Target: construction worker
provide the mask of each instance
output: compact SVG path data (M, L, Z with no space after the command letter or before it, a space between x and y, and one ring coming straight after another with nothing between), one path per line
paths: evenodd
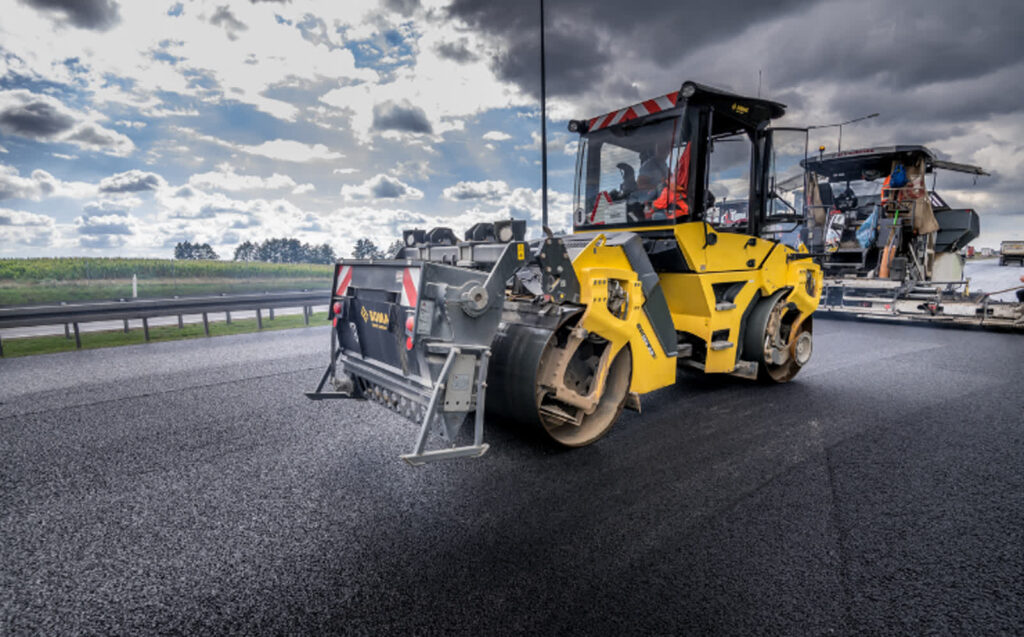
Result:
M670 144L663 142L657 142L652 149L646 149L640 153L641 164L636 178L637 190L637 198L641 201L651 201L657 196L663 183L668 180L669 172L666 161L670 148Z
M669 219L689 215L687 200L687 186L689 178L690 154L690 147L688 143L685 150L678 158L673 182L666 183L660 194L652 203L652 208L647 214L648 219L654 218L655 214L662 214Z

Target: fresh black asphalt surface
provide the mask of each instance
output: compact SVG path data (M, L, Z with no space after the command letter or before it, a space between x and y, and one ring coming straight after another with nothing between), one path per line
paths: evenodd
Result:
M681 377L678 385L645 397L642 416L628 411L606 438L587 448L563 452L496 422L485 431L492 450L483 458L412 469L397 458L414 444L415 427L373 403L305 400L326 362L326 327L0 360L0 634L204 634L783 634L1024 634L1024 336L816 319L814 359L790 385L767 387L736 379Z

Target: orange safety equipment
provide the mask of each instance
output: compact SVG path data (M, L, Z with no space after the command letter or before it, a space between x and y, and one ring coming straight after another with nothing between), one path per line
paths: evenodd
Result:
M652 203L652 209L645 215L649 220L655 211L664 211L669 219L688 215L687 190L690 168L690 143L685 150L678 158L673 183L666 184L659 196Z

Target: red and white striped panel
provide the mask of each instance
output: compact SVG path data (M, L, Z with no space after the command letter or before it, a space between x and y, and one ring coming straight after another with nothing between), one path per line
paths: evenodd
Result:
M605 127L625 122L640 117L660 112L675 107L678 100L678 91L668 94L633 105L620 110L590 119L588 131L600 130Z
M597 196L592 210L589 216L589 222L593 223L600 208L611 206L613 203L609 194L605 191L600 191ZM603 223L603 219L602 221L599 223Z
M335 292L335 296L344 296L351 282L352 276L352 271L351 266L347 265L338 266L337 280L338 286Z
M416 308L418 300L418 289L420 274L419 268L403 268L400 303L404 307Z

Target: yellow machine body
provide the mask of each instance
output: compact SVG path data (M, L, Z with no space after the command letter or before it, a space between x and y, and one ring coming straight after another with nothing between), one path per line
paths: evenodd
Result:
M703 369L706 373L734 373L739 362L740 344L744 337L744 319L752 305L781 291L792 312L796 313L795 324L801 323L817 309L822 288L821 268L808 258L789 258L798 252L775 242L746 235L718 231L703 222L690 222L669 226L644 228L640 233L673 232L691 273L660 272L659 277L676 332L691 335L705 344L706 352ZM579 326L608 340L613 354L628 346L632 354L633 367L630 391L642 394L676 383L677 356L663 351L654 338L654 326L642 310L645 300L638 277L621 247L606 245L604 233L584 232L576 235L593 235L591 242L572 260L581 289L580 302L587 307ZM616 316L608 309L609 281L620 281L629 293L625 315ZM737 284L738 291L728 303L717 302L714 285ZM715 341L723 343L718 349L710 347Z

